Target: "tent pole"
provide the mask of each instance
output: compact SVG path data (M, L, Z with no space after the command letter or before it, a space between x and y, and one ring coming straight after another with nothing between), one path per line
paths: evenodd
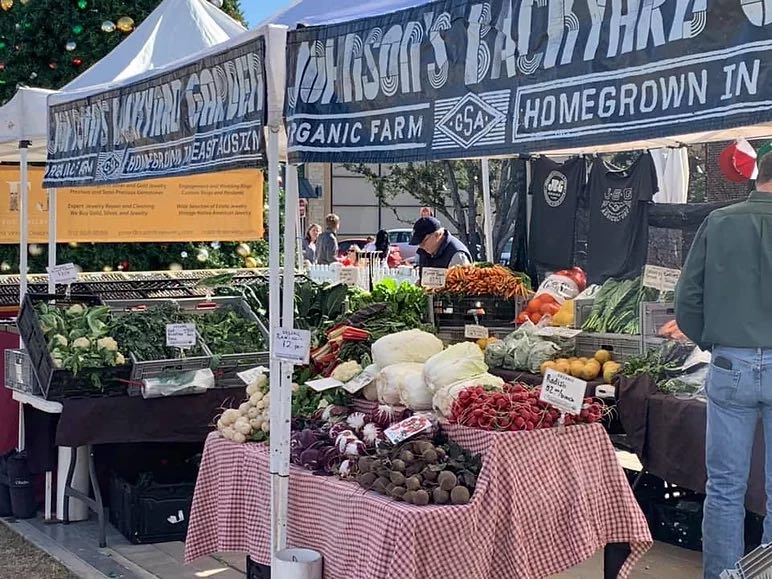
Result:
M276 403L281 412L280 423L271 422L272 435L278 435L280 459L279 472L280 476L279 517L277 524L278 544L281 549L286 548L288 512L288 491L290 456L291 417L293 364L284 362L282 366L281 379L281 397L280 401L272 400L272 407ZM298 199L298 185L297 166L287 164L285 174L285 200L284 247L282 327L286 329L294 329L295 280L295 269L297 229Z
M282 412L281 405L282 398L281 385L281 363L274 358L273 345L274 332L279 328L281 319L280 304L281 278L280 263L280 211L279 170L279 129L271 126L268 133L267 153L269 192L269 299L270 361L269 365L270 399L277 401L270 404L270 423L278 425L281 421ZM271 551L272 561L282 546L279 522L282 510L281 479L282 456L280 442L278 436L271 436L270 441L271 510Z
M20 189L19 193L20 207L20 258L19 262L20 274L20 305L23 304L28 285L28 242L29 232L28 205L29 201L28 182L28 147L30 142L22 139L19 143L20 165Z
M56 245L57 239L57 191L55 188L47 189L48 197L48 210L49 214L48 233L48 268L49 272L48 281L48 294L55 294L55 285L53 281L53 277L50 272L52 272L57 263L57 249Z
M481 159L483 199L484 209L484 229L485 241L486 261L493 263L499 260L493 254L493 219L490 192L490 181L489 160L486 158Z

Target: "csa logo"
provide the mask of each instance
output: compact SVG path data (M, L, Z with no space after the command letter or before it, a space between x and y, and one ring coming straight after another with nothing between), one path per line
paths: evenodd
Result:
M565 199L568 185L567 177L559 171L552 171L548 176L544 184L544 197L547 204L551 207L556 208L563 204Z
M432 147L436 149L447 148L448 144L466 149L478 144L499 144L503 139L508 103L509 91L499 91L483 95L469 93L458 99L449 99L435 102L435 120L437 129Z
M604 198L601 207L601 212L604 217L610 221L616 223L623 221L629 216L632 208L632 204L633 192L632 188L609 188L604 194Z

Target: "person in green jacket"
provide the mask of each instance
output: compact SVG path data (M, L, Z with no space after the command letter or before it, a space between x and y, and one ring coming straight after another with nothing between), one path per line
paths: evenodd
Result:
M703 555L704 579L719 579L722 571L733 568L744 553L744 504L749 474L752 448L757 422L761 416L766 443L766 491L769 496L762 543L772 543L772 154L766 154L759 163L756 189L746 201L714 211L704 221L697 234L682 271L675 297L676 318L680 329L701 348L711 350L712 360L705 386L707 397L706 461L708 475L703 523Z

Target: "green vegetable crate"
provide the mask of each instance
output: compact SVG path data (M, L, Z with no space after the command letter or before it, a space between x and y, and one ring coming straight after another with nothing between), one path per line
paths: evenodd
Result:
M584 323L589 317L591 313L595 302L595 298L586 298L584 299L577 299L573 300L574 310L574 319L573 328L581 328Z
M641 336L635 335L600 333L593 333L583 332L576 337L576 355L579 357L592 357L599 350L603 349L611 352L613 360L622 363L633 357L641 355Z
M666 340L658 335L659 329L667 323L675 319L675 308L673 303L653 302L642 302L640 306L641 334L642 352L647 352L661 346Z
M233 340L220 328L204 323L207 315L217 314L224 319L232 315L238 317L241 324L249 324L252 332L253 343L267 344L267 331L243 299L239 297L214 297L209 299L194 298L147 300L115 300L106 302L117 316L128 315L141 315L152 311L153 306L174 305L185 319L196 319L198 347L196 355L176 358L146 359L135 351L129 351L133 364L129 395L140 395L143 381L154 378L167 377L209 368L215 372L217 388L243 385L237 374L252 367L268 364L268 352L238 352L238 340ZM225 353L221 353L225 343L229 344L225 349ZM255 332L259 332L260 340L256 339Z
M440 328L437 334L438 338L443 341L446 345L450 345L469 340L465 336L465 327L451 327L449 328ZM487 328L489 333L489 337L494 337L502 339L516 330L515 325L505 326Z
M32 364L28 352L23 350L5 350L4 358L5 360L4 371L6 388L25 394L36 396L42 396L42 392L39 384L32 370Z
M83 368L76 374L67 369L56 367L49 351L48 346L35 305L41 302L45 302L58 309L66 309L74 305L92 306L103 305L99 297L87 295L72 295L68 297L46 294L26 294L17 321L19 333L31 360L33 372L39 383L43 397L48 400L59 401L69 398L102 397L125 395L130 376L130 368L128 364L120 366L95 368Z

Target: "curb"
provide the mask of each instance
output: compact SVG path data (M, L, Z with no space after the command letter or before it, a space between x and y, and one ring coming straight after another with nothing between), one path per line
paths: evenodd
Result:
M67 568L70 572L81 579L109 579L106 575L70 552L23 520L11 520L0 518L0 523L4 525L10 530L23 538Z

